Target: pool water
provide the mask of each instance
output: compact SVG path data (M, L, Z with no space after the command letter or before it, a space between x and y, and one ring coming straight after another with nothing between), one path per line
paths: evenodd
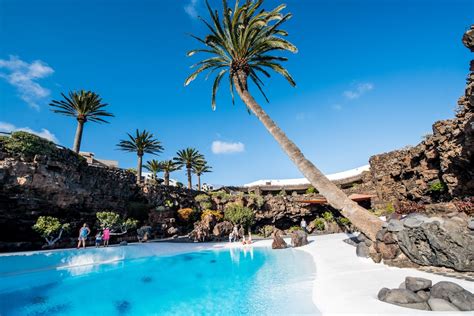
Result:
M72 267L30 270L22 273L11 273L12 267L2 267L8 260L0 260L0 315L271 315L294 314L319 314L312 301L312 289L315 276L315 269L312 257L303 251L294 249L276 250L262 248L235 248L203 251L166 256L150 256L145 258L120 260L112 263L90 264ZM14 261L37 260L23 256Z

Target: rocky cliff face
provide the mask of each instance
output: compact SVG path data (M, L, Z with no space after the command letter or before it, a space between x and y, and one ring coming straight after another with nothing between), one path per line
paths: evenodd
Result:
M439 200L472 196L474 191L474 162L473 158L474 146L474 125L473 121L474 97L474 59L470 64L470 72L467 78L467 83L464 96L459 99L455 118L436 122L433 126L433 134L429 136L422 142L415 147L377 155L370 158L372 180L378 197L374 202L376 207L383 207L388 203L402 200L406 200L429 203ZM474 26L463 36L463 42L470 50L474 52Z

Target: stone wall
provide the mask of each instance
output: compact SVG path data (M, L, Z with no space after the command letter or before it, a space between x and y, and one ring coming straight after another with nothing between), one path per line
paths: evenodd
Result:
M461 198L472 196L474 191L474 162L473 158L474 146L474 127L473 123L474 93L474 59L470 64L470 72L467 78L467 83L464 96L459 99L456 115L453 119L439 121L433 124L433 134L428 136L417 146L370 157L371 180L378 198L373 200L375 208L384 207L387 203L406 200L428 203L456 198ZM473 52L474 27L464 35L463 43ZM432 184L441 183L445 190L432 191Z

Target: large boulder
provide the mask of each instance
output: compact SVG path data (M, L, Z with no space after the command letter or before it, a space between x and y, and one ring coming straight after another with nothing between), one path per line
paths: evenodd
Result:
M432 281L424 278L410 277L406 277L405 282L406 289L416 292L423 290L429 289L432 285Z
M296 230L291 233L291 243L292 247L300 247L308 244L307 234L304 231L300 230Z
M231 222L227 221L223 221L223 222L218 223L214 226L213 231L213 235L216 237L221 239L229 236L233 229L233 225Z
M455 221L450 221L446 224L439 223L437 220L432 222L424 222L421 226L412 228L405 228L397 233L398 244L407 257L414 262L421 265L427 265L442 266L454 269L460 271L474 271L474 236L468 233L465 226L457 225Z
M437 298L430 298L428 301L428 303L432 311L459 311L459 309L448 301L443 299Z
M466 290L465 290L458 292L454 293L450 293L448 296L450 302L462 311L474 311L474 294Z
M282 236L282 231L277 229L276 228L272 234L273 238L272 247L272 249L282 249L287 248L287 244L285 241L281 236Z
M386 290L382 289L378 296L379 299L385 302L395 304L403 304L420 303L424 302L423 298L419 297L416 293L406 289L396 289Z

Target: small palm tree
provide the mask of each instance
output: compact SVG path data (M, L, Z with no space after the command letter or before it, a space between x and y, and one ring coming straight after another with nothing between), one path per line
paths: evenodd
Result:
M61 94L64 100L54 100L50 103L50 107L54 107L53 112L68 116L75 117L78 122L74 141L73 150L74 152L79 153L81 145L84 124L88 121L102 123L109 123L101 117L113 117L114 115L104 110L107 105L106 103L102 103L102 100L98 94L90 91L80 90L82 91L77 91L69 92L68 97L62 93Z
M160 162L160 167L161 169L164 173L164 185L165 185L169 186L170 174L170 173L178 170L181 168L177 163L172 160L165 160Z
M289 34L280 27L293 16L289 13L282 15L282 11L286 6L282 4L270 11L262 9L263 0L245 1L241 6L237 0L233 10L228 7L227 0L223 0L223 12L221 16L206 3L211 18L210 22L201 19L209 30L208 35L202 38L192 35L204 47L190 51L187 55L191 56L197 53L204 53L209 55L193 66L197 68L185 81L186 86L202 72L209 71L208 76L215 73L215 78L213 82L211 104L214 109L216 105L215 99L217 90L226 73L229 80L230 90L233 102L235 89L249 111L253 112L280 145L284 151L307 179L326 198L330 205L337 209L357 227L371 239L375 241L375 235L382 226L382 221L354 202L322 173L314 164L305 157L299 149L267 114L250 93L248 83L252 82L268 102L268 100L262 88L263 84L261 76L270 77L270 71L274 71L284 77L294 87L295 82L287 70L280 64L288 59L275 53L286 51L296 53L298 48L284 38Z
M157 173L161 171L162 171L161 164L158 160L152 159L154 160L147 161L147 162L144 166L144 168L151 172L152 174L151 178L154 180L157 180Z
M192 168L192 172L197 176L198 182L198 190L201 190L201 176L203 173L207 173L212 172L212 167L209 166L205 160L202 164L196 165Z
M204 157L199 151L194 148L187 148L177 152L177 157L174 158L175 163L180 167L185 167L187 172L188 184L188 189L192 189L192 178L191 174L192 172L192 168L203 163L204 161Z
M135 135L127 134L129 138L128 140L121 140L117 146L121 150L129 152L136 152L138 158L137 171L137 183L141 183L142 167L142 158L145 153L155 154L159 153L163 151L163 147L161 144L161 142L155 139L153 134L145 130L140 132L137 128Z

